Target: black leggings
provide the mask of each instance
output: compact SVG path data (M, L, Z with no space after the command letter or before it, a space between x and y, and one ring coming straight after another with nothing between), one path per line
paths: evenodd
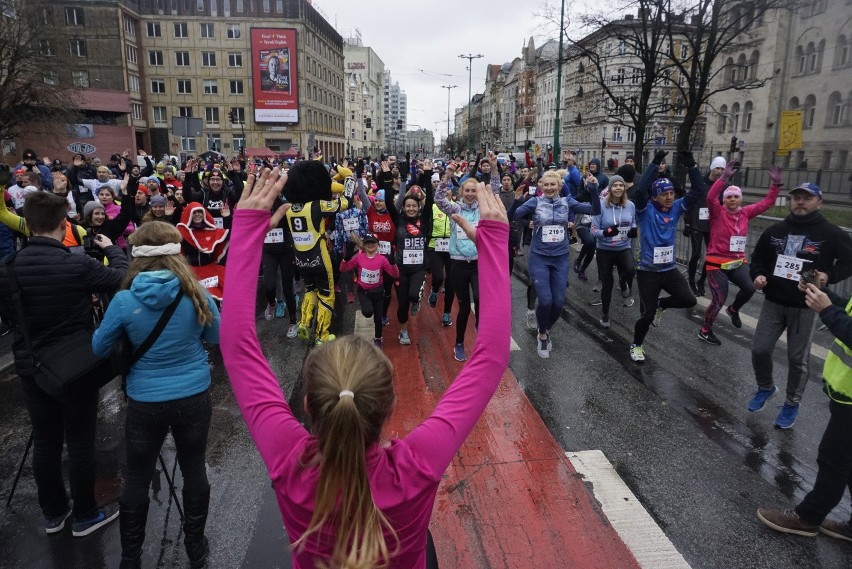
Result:
M684 277L676 267L667 271L659 272L641 270L637 272L637 280L640 298L640 311L641 315L634 328L634 344L641 345L655 316L658 306L663 309L676 308L690 308L696 305L697 301ZM666 291L670 296L659 298L660 291Z
M427 250L431 274L431 288L432 292L438 293L442 285L445 287L444 297L444 313L450 313L454 297L451 275L451 260L448 252L439 252L432 249Z
M596 241L592 235L589 227L581 226L576 229L578 237L579 237L583 245L575 263L580 266L580 271L584 272L593 260L596 248Z
M607 250L598 248L596 252L597 257L598 277L602 285L601 293L602 309L602 315L608 315L612 296L612 289L614 284L613 267L617 266L619 275L619 281L622 286L631 284L635 273L635 264L631 249L613 250Z
M414 303L419 302L422 288L425 280L425 267L412 272L400 272L399 283L396 288L398 305L397 314L398 323L403 324L407 323L409 314L408 314L410 305Z
M268 304L273 305L276 301L277 278L280 270L281 283L290 323L294 324L298 321L294 291L294 277L295 273L294 256L293 251L286 251L279 253L273 253L265 251L262 253L263 281L264 292Z
M384 297L384 291L382 287L377 287L368 291L358 286L358 296L362 314L366 318L373 318L374 324L374 338L378 339L382 338L383 326L382 320Z
M394 279L385 278L383 282L384 291L383 298L382 316L386 318L392 298L392 293L394 285ZM392 265L396 265L395 259L395 255L385 255L388 260Z
M456 325L456 344L463 344L466 329L471 310L471 288L475 310L475 323L478 328L479 304L478 278L477 261L454 260L452 262L451 277L453 289L458 300L459 306Z
M690 235L691 245L691 255L688 264L688 270L689 282L695 283L695 279L702 252L702 241L704 249L709 245L710 233L693 230ZM706 266L702 265L702 271L698 282L705 283L707 277Z

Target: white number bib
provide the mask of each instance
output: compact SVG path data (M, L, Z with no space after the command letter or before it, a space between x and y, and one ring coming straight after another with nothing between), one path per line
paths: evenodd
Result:
M343 218L343 226L344 230L348 232L353 231L357 231L359 226L359 221L357 217Z
M264 243L283 243L283 228L276 228L269 231L264 239Z
M379 246L378 250L379 254L386 255L391 254L391 243L387 241L379 241Z
M746 236L731 236L730 241L729 250L732 252L744 252L746 244Z
M629 227L618 227L618 234L612 238L612 242L619 242L627 240L627 235L629 231Z
M436 252L449 252L449 238L436 238L435 243L435 248L434 248Z
M220 229L224 229L224 219L220 217L213 217L213 221L215 226Z
M706 208L699 208L699 212L698 217L699 220L708 220L709 218L709 208L704 207Z
M798 282L801 280L801 272L804 265L804 261L798 258L784 255L778 255L774 270L773 275L793 281Z
M655 247L653 254L653 264L665 264L672 263L674 260L673 246L669 246L667 247Z
M218 276L212 276L199 281L201 285L205 288L214 288L219 286L219 280Z
M530 186L528 187L529 195L536 195L537 191L537 187L535 186Z
M545 243L559 243L565 240L565 227L558 225L547 225L542 227L542 241Z
M374 270L369 270L365 268L361 269L360 281L364 284L372 285L380 283L380 269Z
M403 251L402 259L404 265L415 265L423 263L424 255L422 250L407 250L409 249Z

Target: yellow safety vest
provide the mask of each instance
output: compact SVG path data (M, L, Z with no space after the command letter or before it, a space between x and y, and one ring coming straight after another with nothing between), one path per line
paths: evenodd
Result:
M446 214L435 204L433 204L433 216L432 235L428 247L433 248L434 250L436 238L448 238L450 235L450 217Z
M841 404L852 405L852 350L837 338L832 344L825 361L823 372L826 392L831 399ZM852 298L845 308L847 314L852 316Z

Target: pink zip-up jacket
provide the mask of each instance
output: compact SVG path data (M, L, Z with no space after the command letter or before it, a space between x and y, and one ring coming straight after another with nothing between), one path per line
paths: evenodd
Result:
M362 250L348 261L342 260L339 267L341 272L348 272L355 269L356 281L361 288L367 291L375 290L382 287L384 278L382 274L387 273L392 279L399 279L399 269L396 265L391 265L386 257L377 253L373 258L368 257ZM371 280L379 279L375 282L364 282L365 277Z
M391 559L390 566L395 569L422 569L425 565L426 535L437 489L446 469L490 400L508 363L510 338L510 290L507 258L509 225L487 220L479 222L477 245L479 255L481 326L470 359L444 394L431 416L402 439L395 439L386 445L375 444L367 450L367 470L374 502L392 524L400 541L398 554ZM298 540L308 527L314 507L319 467L301 467L300 460L308 449L317 449L317 441L295 418L284 397L278 382L262 352L256 333L255 313L257 278L264 236L268 230L270 211L236 210L234 217L227 280L220 331L221 350L234 393L250 433L268 470L287 532L292 543ZM304 546L293 552L293 566L297 569L314 569L316 560L329 561L333 547L334 528L328 527L309 537ZM385 535L388 545L392 550L396 542L391 535Z
M767 196L757 203L743 207L738 212L732 212L726 207L719 203L719 197L725 185L724 179L719 178L713 184L708 192L707 199L707 204L709 211L710 239L706 254L731 259L745 259L745 252L731 251L731 236L747 236L751 219L763 213L772 207L780 191L780 186L771 186Z

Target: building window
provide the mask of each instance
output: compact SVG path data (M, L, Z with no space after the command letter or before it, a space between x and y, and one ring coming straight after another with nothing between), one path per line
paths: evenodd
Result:
M187 152L196 152L196 141L194 137L181 137L181 145L182 151Z
M734 103L732 106L731 111L730 132L737 133L739 128L740 111L740 107L739 103Z
M66 25L71 26L84 26L84 15L83 8L77 7L71 7L69 8L65 8L65 17Z
M81 57L86 57L87 54L86 49L86 43L84 39L73 39L69 41L69 51L72 56Z
M174 22L174 38L188 38L188 26L186 22Z
M123 19L124 23L124 30L128 37L135 37L136 33L135 32L135 21L125 15Z
M128 87L130 92L134 92L138 93L140 90L140 83L139 76L130 74L128 76L128 83L129 83Z
M622 141L621 128L620 126L615 126L613 129L613 133L612 140L616 142L618 142Z
M133 46L127 45L126 48L127 62L134 64L138 63L138 55L137 48Z
M132 105L132 115L133 119L139 120L143 120L143 108L141 104L133 102Z
M214 80L205 79L203 83L203 93L207 95L218 94L218 84L217 80L213 79Z
M163 51L153 50L148 52L149 58L149 66L164 66L163 55Z
M147 22L147 37L161 37L161 27L160 22Z
M241 80L230 80L230 94L235 95L243 94L244 90L243 81Z
M90 86L89 73L87 70L80 70L76 71L72 71L72 82L74 86L86 88Z
M208 39L214 38L214 24L210 23L200 23L200 37Z
M747 101L744 106L743 117L742 131L746 132L750 130L752 120L753 108L753 104L751 101Z
M844 67L848 65L850 61L850 41L843 35L841 35L838 40L835 50L836 56L836 67Z
M181 51L177 51L179 52L175 52L176 66L190 66L189 52Z
M264 13L268 13L271 11L270 0L263 0L262 3L262 10Z
M727 105L722 105L719 110L717 130L718 133L721 134L725 133L727 129L727 118L728 109Z
M803 109L803 128L812 128L814 123L815 110L816 104L816 100L815 96L811 94L807 96L804 102Z
M624 83L625 77L625 69L620 67L617 71L616 82L617 84L621 85Z
M846 123L848 111L848 107L844 102L839 92L836 91L831 93L828 100L829 101L828 110L829 126L840 126Z
M635 132L633 128L631 127L627 127L627 141L630 142L634 142L635 140Z
M239 39L241 36L241 30L239 24L228 24L227 29L227 39Z
M177 79L177 94L191 94L192 90L191 84L191 80L187 79Z
M688 47L685 43L681 43L680 55L681 59L682 62L688 59L689 51Z
M243 63L242 62L242 53L228 53L228 65L231 67L242 67Z
M232 146L234 151L239 150L241 153L245 147L246 141L242 136L236 136L236 135L232 137Z
M206 52L202 52L202 67L216 67L216 52L208 52L204 51Z
M684 107L683 102L682 100L678 100L675 105L674 108L674 116L679 117L683 116L683 111Z
M165 80L161 79L151 79L150 82L151 89L151 93L156 94L166 94Z
M219 109L216 107L205 107L205 119L207 125L219 125Z
M671 82L670 74L670 70L664 70L662 74L663 78L663 85L665 86L669 86Z
M166 107L162 106L156 106L152 108L153 112L153 122L156 124L167 124L167 114Z
M634 68L632 70L631 83L635 85L640 83L641 82L642 72L640 69ZM582 87L580 87L580 90L582 90Z
M52 47L50 40L40 40L39 44L40 48L40 53L42 56L49 57L56 55Z
M43 82L48 85L59 85L59 77L58 73L54 71L46 72L43 78Z
M178 116L182 118L193 118L193 112L192 107L184 106L180 106L182 107L178 107Z
M232 124L245 124L245 109L241 107L232 107L230 110L230 116L232 120Z

